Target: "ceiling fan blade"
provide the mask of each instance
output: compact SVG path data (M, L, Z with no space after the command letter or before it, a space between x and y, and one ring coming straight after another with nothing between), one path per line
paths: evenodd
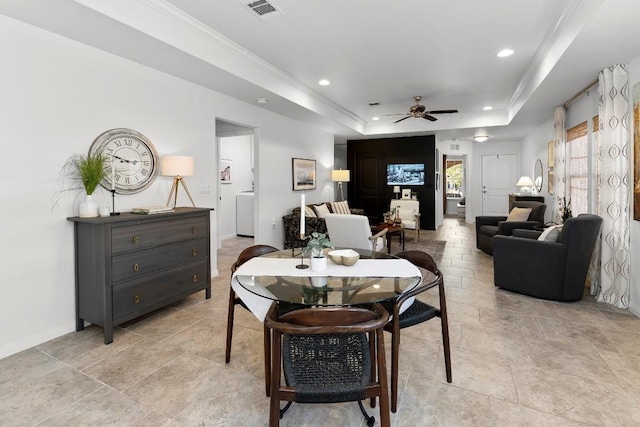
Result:
M436 114L453 113L458 113L458 110L435 110L433 111L429 111L425 113L432 114Z
M437 118L425 113L422 115L422 119L423 118L430 121L437 121Z
M395 121L394 123L393 121L394 124L407 119L411 117L410 115L409 115L405 117Z

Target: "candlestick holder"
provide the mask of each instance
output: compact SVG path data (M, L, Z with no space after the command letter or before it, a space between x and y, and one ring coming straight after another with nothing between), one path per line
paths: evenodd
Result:
M110 214L111 216L115 216L120 215L120 212L115 212L115 195L116 191L115 189L111 189L110 191L112 194L112 211Z
M303 247L300 254L300 264L296 265L296 268L299 269L304 269L309 268L309 265L305 265L304 262L303 253L304 255L304 247ZM305 240L305 236L304 234L300 234L300 239L304 241Z

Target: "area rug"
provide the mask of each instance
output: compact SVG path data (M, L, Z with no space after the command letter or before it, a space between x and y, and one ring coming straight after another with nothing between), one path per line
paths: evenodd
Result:
M441 261L446 242L441 240L424 240L420 239L417 243L411 238L407 238L405 242L405 251L413 250L417 250L425 252L432 256L432 257L437 264ZM391 246L391 253L394 254L402 251L402 247L399 243L397 238L393 236L393 240Z

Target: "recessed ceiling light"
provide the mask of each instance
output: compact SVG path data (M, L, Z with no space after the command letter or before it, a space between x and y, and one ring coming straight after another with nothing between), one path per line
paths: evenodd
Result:
M374 121L378 121L379 119L379 117L375 116L376 117L372 117L373 122Z
M506 57L511 56L514 52L513 50L509 49L504 49L497 53L498 58L499 57Z
M261 98L257 98L256 102L260 104L265 104L267 103L267 99L263 97L259 97Z
M489 137L485 135L477 135L473 137L474 141L478 142L482 142L486 141Z
M323 79L319 81L318 84L324 86L330 85L330 81L326 79Z
M484 111L489 111L493 109L493 107L488 105L484 107L483 108Z

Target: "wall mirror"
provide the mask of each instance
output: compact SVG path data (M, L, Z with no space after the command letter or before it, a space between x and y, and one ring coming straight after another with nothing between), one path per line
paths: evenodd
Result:
M537 193L539 193L542 191L543 179L543 168L542 163L540 159L538 159L535 163L533 177L534 175L534 187Z

